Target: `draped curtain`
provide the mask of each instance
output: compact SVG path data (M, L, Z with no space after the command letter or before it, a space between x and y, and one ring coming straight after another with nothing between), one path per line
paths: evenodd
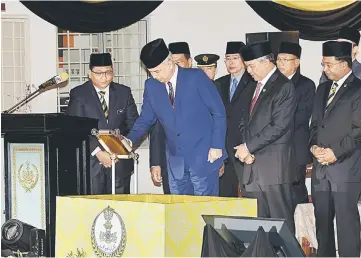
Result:
M360 30L361 28L361 2L357 1L342 1L337 4L337 1L318 1L314 2L304 1L281 1L278 3L270 1L246 1L249 6L260 16L266 21L281 31L299 31L301 39L316 41L322 41L336 39L342 26L350 26ZM290 8L286 6L291 6L299 8L301 9ZM310 11L311 7L314 11ZM324 4L321 6L321 2Z
M83 33L97 33L113 31L126 27L142 19L158 7L163 1L21 1L22 4L39 17L60 28L66 30Z

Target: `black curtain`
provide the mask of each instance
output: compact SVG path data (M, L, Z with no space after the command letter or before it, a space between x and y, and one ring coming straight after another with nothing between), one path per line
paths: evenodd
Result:
M336 39L341 28L343 26L347 25L355 28L361 31L361 2L358 1L350 5L336 10L328 11L304 11L291 8L269 1L246 1L249 6L260 16L266 21L281 31L299 31L301 39L316 41L323 41Z
M79 1L21 1L21 3L38 16L52 24L62 29L69 30L73 32L88 33L96 33L114 31L128 26L142 19L158 7L163 1L107 1L94 3Z

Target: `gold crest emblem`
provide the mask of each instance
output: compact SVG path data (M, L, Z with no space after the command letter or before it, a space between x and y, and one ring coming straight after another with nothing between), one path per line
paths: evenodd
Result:
M207 55L204 55L202 59L205 63L207 63L209 58L208 57Z
M94 221L92 226L91 233L92 246L95 253L98 257L121 257L125 249L126 241L126 231L124 223L120 216L116 211L109 206L97 215Z
M31 191L36 185L38 181L39 175L37 167L29 162L30 161L26 161L25 163L20 165L18 172L18 179L20 184L24 189L27 192L31 192Z

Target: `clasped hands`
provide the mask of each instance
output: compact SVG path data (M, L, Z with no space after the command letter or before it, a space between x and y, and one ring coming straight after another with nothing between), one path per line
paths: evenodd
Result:
M337 159L332 149L328 148L323 148L316 145L314 145L311 147L311 151L312 153L316 158L319 163L326 166L333 163L337 161Z
M250 165L251 163L252 165L255 159L255 156L250 153L246 147L245 144L241 144L233 148L236 150L235 157L239 159L240 161Z

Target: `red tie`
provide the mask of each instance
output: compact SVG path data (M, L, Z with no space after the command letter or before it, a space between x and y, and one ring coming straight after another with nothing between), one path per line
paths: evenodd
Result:
M172 106L174 109L174 90L171 82L167 82L167 84L169 88L169 98Z
M260 91L262 86L262 83L260 82L257 83L256 92L252 100L250 109L250 113L252 113L255 103L256 103L259 96Z

